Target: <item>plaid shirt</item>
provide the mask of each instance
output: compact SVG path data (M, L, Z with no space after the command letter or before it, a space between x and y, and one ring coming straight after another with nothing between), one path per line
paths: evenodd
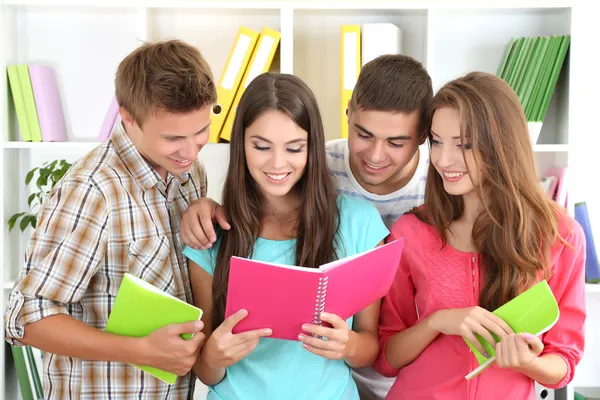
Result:
M39 213L37 227L26 250L25 265L9 298L5 316L7 342L19 346L25 325L61 312L98 329L104 329L124 273L128 272L191 304L192 298L186 258L182 256L183 245L179 233L179 220L189 203L206 194L206 175L202 165L198 160L190 172L176 177L169 175L166 183L141 156L124 130L120 125L110 139L79 160L53 189ZM196 377L191 373L179 378L174 385L169 385L126 363L90 361L50 354L44 357L44 394L47 399L186 399L192 397Z

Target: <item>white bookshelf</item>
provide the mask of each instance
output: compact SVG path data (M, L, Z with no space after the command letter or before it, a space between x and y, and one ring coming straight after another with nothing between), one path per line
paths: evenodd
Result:
M569 201L594 200L580 171L585 171L584 160L594 158L593 145L588 145L589 116L598 111L589 104L600 88L591 66L595 65L587 48L595 48L600 32L590 5L575 1L508 0L504 1L453 1L381 0L377 2L345 0L291 2L271 0L259 2L228 1L76 0L9 0L0 5L0 66L4 71L6 64L43 62L55 67L70 141L62 143L27 143L18 141L16 119L8 91L6 73L0 77L0 127L2 146L0 153L0 207L3 213L0 241L1 260L0 275L4 293L1 312L22 263L24 251L30 232L8 231L5 223L12 214L26 210L27 193L23 183L26 172L44 161L61 158L73 161L97 145L96 137L113 94L114 75L118 62L143 40L180 38L199 48L209 61L216 79L220 76L239 26L244 25L259 31L264 25L281 31L279 70L302 77L314 91L322 111L327 139L339 137L340 67L340 28L342 24L359 24L369 22L392 22L403 30L403 52L423 62L429 70L436 90L449 80L473 70L495 73L511 37L544 34L572 34L572 46L539 138L534 148L540 175L550 166L568 166L571 175ZM228 144L209 144L200 154L207 168L209 179L209 196L219 199L228 158ZM600 380L595 373L600 366L600 346L588 340L584 359L577 370L574 386L589 387L600 386ZM587 285L588 313L587 338L600 334L600 306L600 285ZM0 397L14 398L3 389L8 386L1 377ZM0 345L0 364L4 369L4 347Z

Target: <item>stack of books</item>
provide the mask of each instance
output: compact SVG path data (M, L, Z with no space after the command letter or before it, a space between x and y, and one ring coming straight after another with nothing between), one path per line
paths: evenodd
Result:
M498 70L497 75L503 79L513 88L522 104L529 127L532 143L536 143L561 71L570 43L570 35L551 36L522 37L511 40Z

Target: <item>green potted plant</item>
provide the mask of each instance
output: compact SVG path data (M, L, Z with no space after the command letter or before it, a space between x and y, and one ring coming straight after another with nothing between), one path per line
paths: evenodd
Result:
M72 164L63 159L44 163L42 166L34 168L27 173L25 180L26 185L30 184L37 172L37 178L35 182L37 190L29 195L28 200L29 212L22 212L12 215L8 221L9 232L13 229L17 223L22 233L28 226L35 228L37 223L37 215L40 207L51 189L64 175L68 171Z

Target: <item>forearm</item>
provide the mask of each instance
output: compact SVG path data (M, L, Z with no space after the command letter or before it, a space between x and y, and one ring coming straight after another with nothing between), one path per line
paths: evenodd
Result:
M65 314L58 314L43 318L35 322L25 325L23 337L20 341L33 347L52 353L75 358L100 361L112 361L139 364L146 364L146 359L142 341L138 338L120 336L105 332L90 326Z
M348 355L344 357L345 362L350 366L354 368L361 368L372 364L376 357L379 349L378 337L375 333L367 330L359 332L357 332L350 330L349 345Z
M567 373L567 365L563 358L555 354L544 354L522 368L516 369L520 372L531 378L533 380L543 385L553 385L561 381Z
M434 339L438 336L439 332L431 326L431 316L420 321L414 325L392 336L388 339L385 351L386 362L394 369L399 369L409 364L417 358Z
M213 368L209 366L205 359L204 354L204 348L203 348L193 368L195 374L201 382L208 386L213 386L217 384L223 380L225 376L226 372L226 368L222 367Z

